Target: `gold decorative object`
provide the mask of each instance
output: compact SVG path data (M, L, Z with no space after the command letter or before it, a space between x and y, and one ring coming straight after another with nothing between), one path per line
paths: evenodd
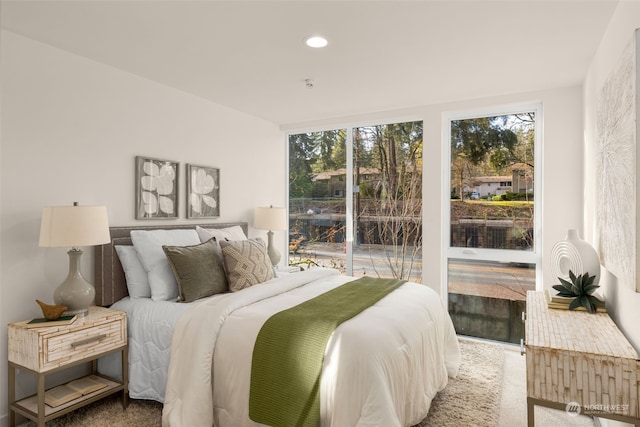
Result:
M62 316L63 312L67 311L68 307L61 305L49 305L41 301L36 299L36 301L41 308L43 313L44 317L49 320L55 320Z

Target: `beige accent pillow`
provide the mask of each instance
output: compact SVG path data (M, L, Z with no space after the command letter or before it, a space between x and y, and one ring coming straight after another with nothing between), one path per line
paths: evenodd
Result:
M240 241L219 241L222 252L230 290L233 292L238 291L256 284L271 280L274 276L274 270L268 255L265 242L260 238Z
M179 296L179 302L189 302L212 295L228 291L228 284L221 260L216 251L217 243L212 239L202 244L190 246L162 246L178 284Z

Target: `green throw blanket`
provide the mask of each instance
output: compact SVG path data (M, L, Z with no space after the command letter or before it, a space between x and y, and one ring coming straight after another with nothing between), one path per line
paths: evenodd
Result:
M324 355L329 338L337 326L366 309L400 286L404 281L392 279L378 279L365 277L345 284L291 308L275 314L266 321L257 337L253 353L250 392L249 415L253 421L276 427L320 427L320 380Z

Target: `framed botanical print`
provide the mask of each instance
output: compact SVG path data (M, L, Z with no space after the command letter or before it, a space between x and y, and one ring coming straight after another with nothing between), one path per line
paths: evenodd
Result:
M220 177L220 172L217 168L187 164L187 218L214 218L220 216L219 183Z
M137 156L135 159L135 176L136 204L135 219L174 219L178 218L178 178L179 166L178 162Z

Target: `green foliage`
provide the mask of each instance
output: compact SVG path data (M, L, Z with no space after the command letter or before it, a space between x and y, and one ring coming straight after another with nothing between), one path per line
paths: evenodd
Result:
M533 201L533 193L526 193L506 192L506 193L499 195L492 196L491 200L496 201Z
M489 176L510 175L514 173L513 166L518 165L518 170L523 169L529 171L531 176L521 178L532 180L535 166L534 157L535 137L535 113L507 114L506 115L455 120L451 121L451 177L452 191L456 190L458 194L466 187L475 187L474 177Z
M359 186L359 194L361 198L365 198L367 199L374 198L375 196L375 188L374 188L370 185L366 183L360 183Z
M589 312L593 313L597 312L597 308L605 304L592 294L600 286L594 283L596 276L589 276L589 272L576 276L571 270L569 272L571 282L558 277L561 283L553 286L553 289L557 290L560 297L574 298L569 307L570 311L582 306Z
M518 144L518 135L503 125L501 117L483 117L474 119L454 120L451 124L451 135L452 153L463 155L467 159L473 164L477 165L488 160L498 168L504 167L511 162L512 156Z
M513 201L533 201L533 193L517 192L508 192L504 194L505 198L504 200Z
M307 161L307 153L312 149L314 142L312 134L303 134L291 135L289 138L289 192L291 196L296 198L309 197L313 188L312 173L310 165Z

